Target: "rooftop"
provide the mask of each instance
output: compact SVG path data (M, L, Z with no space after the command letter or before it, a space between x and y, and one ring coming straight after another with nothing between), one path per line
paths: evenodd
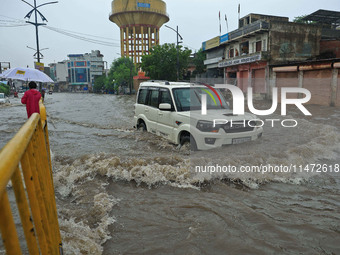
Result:
M335 11L325 10L319 9L321 10L316 11L313 13L308 15L301 20L306 21L312 21L325 24L329 24L332 25L332 24L336 25L340 25L340 12Z

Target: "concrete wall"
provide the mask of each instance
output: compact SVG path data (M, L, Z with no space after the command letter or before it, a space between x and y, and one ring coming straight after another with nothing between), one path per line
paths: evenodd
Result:
M289 22L285 22L272 21L270 24L270 29L269 36L270 40L269 45L269 49L271 54L270 65L276 64L285 63L293 61L303 61L309 58L314 57L319 55L320 51L321 30L321 26L302 24Z
M320 55L323 55L327 57L328 58L340 58L340 40L322 40L320 43Z
M242 27L255 22L258 20L272 21L273 20L285 22L288 22L289 20L289 18L288 17L284 17L268 15L256 14L252 13L244 17L239 20L239 27Z

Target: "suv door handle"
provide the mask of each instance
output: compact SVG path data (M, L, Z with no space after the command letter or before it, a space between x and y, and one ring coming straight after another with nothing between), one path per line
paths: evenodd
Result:
M145 109L145 112L149 112L149 108L147 106Z
M163 116L163 112L159 110L158 113L159 116Z

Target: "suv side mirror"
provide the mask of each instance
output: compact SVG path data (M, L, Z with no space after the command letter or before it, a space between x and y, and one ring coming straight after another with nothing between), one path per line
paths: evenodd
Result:
M162 103L160 104L159 105L159 109L165 111L171 111L171 105L168 103Z

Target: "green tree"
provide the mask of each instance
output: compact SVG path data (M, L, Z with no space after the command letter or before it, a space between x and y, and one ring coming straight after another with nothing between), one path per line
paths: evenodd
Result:
M204 62L206 59L206 54L203 50L202 48L196 53L195 53L194 57L193 62L195 66L195 71L193 73L194 75L199 74L201 74L205 72L206 70L204 63Z
M133 77L137 74L135 66L131 59L122 57L124 58L122 58L116 59L112 64L105 83L105 88L110 92L116 91L118 86L126 86L132 89L133 85Z
M298 23L310 24L314 24L317 22L313 21L303 20L306 16L307 18L307 15L301 15L303 16L298 16L293 19L293 22Z
M94 93L98 93L102 91L105 87L106 80L106 76L105 74L100 76L95 77L94 83L93 90Z
M149 55L142 56L141 68L146 72L147 76L150 76L152 79L173 81L177 80L177 47L173 44L165 44L161 45L157 45L151 49ZM188 67L189 59L191 52L188 48L182 48L182 46L178 46L179 60L179 79L183 79L183 74Z
M8 96L10 92L10 86L3 83L0 83L0 93L3 93Z

